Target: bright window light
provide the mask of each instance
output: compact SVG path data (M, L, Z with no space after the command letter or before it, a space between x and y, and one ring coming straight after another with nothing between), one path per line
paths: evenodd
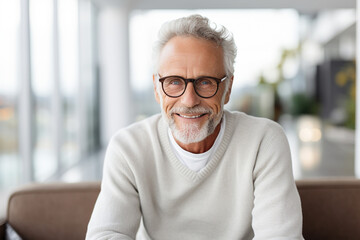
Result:
M276 68L276 63L280 60L282 49L292 49L297 47L299 42L299 14L294 10L289 9L281 10L273 10L198 10L194 11L186 10L166 10L134 11L131 18L130 27L130 42L132 87L136 91L141 91L152 87L152 61L151 57L152 45L157 38L157 33L162 23L177 18L186 16L197 13L207 17L213 22L224 26L233 33L238 50L235 67L235 77L233 88L240 88L246 86L253 86L258 83L260 75L270 69Z

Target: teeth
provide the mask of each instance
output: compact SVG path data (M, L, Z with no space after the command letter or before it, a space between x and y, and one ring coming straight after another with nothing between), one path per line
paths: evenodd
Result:
M202 115L191 116L183 115L179 114L180 117L191 119L198 118L202 116Z

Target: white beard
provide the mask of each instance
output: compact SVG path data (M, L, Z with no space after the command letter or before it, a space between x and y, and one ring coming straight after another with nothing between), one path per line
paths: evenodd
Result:
M207 113L211 116L213 114L212 110L202 107L197 106L193 108L181 107L175 107L171 109L168 116L162 109L162 113L163 119L167 122L174 137L176 139L182 143L187 144L194 143L202 141L214 132L217 125L221 122L223 111L219 112L218 114L214 116L209 119L201 126L197 123L192 123L183 125L183 129L179 129L175 122L173 115L176 112L184 114L196 114Z

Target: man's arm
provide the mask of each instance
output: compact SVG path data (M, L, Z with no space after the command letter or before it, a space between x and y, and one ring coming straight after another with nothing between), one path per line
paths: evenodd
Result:
M104 165L103 177L102 181L101 190L93 211L88 227L86 239L135 239L136 233L138 229L141 217L139 198L134 177L126 161L118 149L117 144L115 139L112 139L107 150Z
M282 128L277 124L270 122L260 145L256 162L253 174L254 182L254 208L252 213L253 217L252 225L256 240L263 239L269 240L271 239L298 240L302 239L302 216L300 199L297 191L292 172L291 156L288 142Z

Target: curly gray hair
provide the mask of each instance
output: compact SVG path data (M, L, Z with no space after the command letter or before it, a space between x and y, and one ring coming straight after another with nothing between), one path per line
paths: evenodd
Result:
M155 43L153 50L154 60L154 74L157 74L159 65L158 67L159 56L161 51L167 42L172 38L176 36L192 36L198 38L207 40L213 42L217 45L222 47L224 55L224 65L226 73L229 79L233 76L234 72L234 65L237 49L232 35L226 28L222 26L218 29L216 24L211 25L209 19L200 15L193 15L186 17L177 19L164 23L161 27L158 34L158 39Z

